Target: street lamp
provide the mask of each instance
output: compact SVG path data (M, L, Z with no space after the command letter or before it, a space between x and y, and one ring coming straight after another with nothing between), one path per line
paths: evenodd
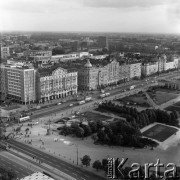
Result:
M74 145L76 147L77 159L77 166L78 164L78 156L79 154L78 149L78 145L76 144L71 144Z
M75 145L77 149L77 166L78 164L78 145L76 143Z

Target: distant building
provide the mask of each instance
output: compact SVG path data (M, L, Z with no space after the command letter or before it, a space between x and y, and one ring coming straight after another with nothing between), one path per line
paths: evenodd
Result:
M33 61L35 62L33 63L36 63L40 65L43 64L48 64L50 62L51 58L52 57L46 56L35 56Z
M70 54L65 54L59 55L55 55L51 57L51 61L56 63L68 61L72 61L80 58L80 54L78 53L74 53Z
M26 104L27 103L34 102L36 99L36 70L32 68L30 68L23 66L2 65L1 65L0 70L1 70L0 87L1 85L0 92L0 93L4 95L7 98L12 99L20 103Z
M68 72L67 70L60 67L52 67L50 68L44 68L38 69L37 76L37 99L39 102L43 102L48 100L57 99L72 95L77 94L77 72Z
M103 48L107 48L108 50L109 47L108 42L108 38L104 36L99 36L97 42L99 47Z
M36 50L27 50L29 51L25 51L24 54L25 57L33 57L40 56L51 57L52 55L52 51L48 51Z
M1 47L1 59L5 59L9 57L10 56L9 47Z
M92 59L101 59L102 60L109 56L108 54L103 54L105 55L99 55L89 57Z

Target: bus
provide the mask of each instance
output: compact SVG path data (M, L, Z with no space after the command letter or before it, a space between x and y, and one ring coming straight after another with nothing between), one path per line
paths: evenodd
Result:
M23 122L29 120L30 120L30 116L27 116L19 118L19 122Z
M81 104L85 104L85 103L84 99L83 101L79 101L78 104L81 105Z

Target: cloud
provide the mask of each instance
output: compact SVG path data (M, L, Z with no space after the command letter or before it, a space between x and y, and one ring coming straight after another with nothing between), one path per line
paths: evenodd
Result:
M104 8L102 7L111 8L124 8L141 7L151 7L159 5L162 5L172 1L173 0L84 0L84 6L91 7Z
M58 12L72 8L78 8L80 4L77 0L40 0L7 0L3 1L0 1L0 10L24 12L45 13L54 13Z
M167 7L167 17L169 21L169 23L170 23L174 25L179 25L180 27L180 2L177 1Z

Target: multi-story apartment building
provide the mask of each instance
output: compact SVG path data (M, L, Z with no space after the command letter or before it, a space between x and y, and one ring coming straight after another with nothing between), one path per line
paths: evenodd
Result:
M139 77L137 78L141 77L141 63L132 63L134 64L129 64L130 70L130 79L134 78L135 77Z
M166 71L171 69L175 69L179 67L179 59L176 57L172 57L168 62L166 55L162 55L164 56L159 57L156 62L148 63L143 64L142 67L142 74L145 76L147 76L155 73L158 72Z
M165 71L170 69L174 69L178 68L178 64L179 62L177 58L172 58L171 60L166 62L165 65L165 70L164 68Z
M39 102L43 102L49 100L56 99L64 97L75 94L77 94L77 72L69 72L65 69L58 67L53 67L51 68L45 69L43 68L39 69L37 73L37 99Z
M142 75L147 76L158 72L158 62L151 62L149 63L143 64L142 67Z
M115 59L103 65L93 66L90 62L90 60L88 59L86 64L81 68L78 71L78 83L79 89L84 90L94 90L104 85L108 85L113 83L117 83L117 82L119 79L119 61L118 63Z
M129 81L130 79L130 68L129 64L121 64L123 65L119 65L119 80L123 82Z
M16 101L24 104L28 103L33 102L36 100L36 70L33 68L31 68L23 66L19 66L5 65L1 65L0 70L1 68L1 79L0 83L1 89L0 87L1 94L8 98L12 99Z
M9 57L10 55L9 51L9 47L1 47L1 52L0 50L1 58L1 59L5 59Z

